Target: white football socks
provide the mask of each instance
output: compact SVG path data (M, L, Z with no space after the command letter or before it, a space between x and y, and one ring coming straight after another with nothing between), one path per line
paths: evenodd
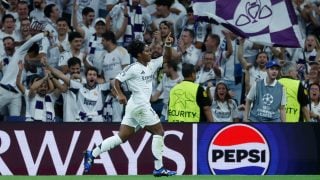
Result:
M157 170L163 167L163 163L162 159L163 153L164 143L163 136L157 135L153 135L152 144L152 152L155 159L154 163L155 167L156 171Z
M115 136L112 136L106 139L98 146L92 151L92 155L95 157L99 156L102 153L106 151L108 151L121 144L122 142L121 138L117 135L113 135Z

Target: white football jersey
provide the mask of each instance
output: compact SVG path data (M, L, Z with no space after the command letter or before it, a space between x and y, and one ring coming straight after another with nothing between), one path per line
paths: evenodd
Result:
M119 46L111 52L105 52L104 56L103 57L103 62L102 66L105 80L107 80L114 79L118 73L119 74L122 70L122 66L130 64L130 56L126 49L120 46Z
M163 56L160 57L156 59L152 59L146 66L138 62L132 64L127 66L121 73L117 75L116 79L117 79L122 82L126 81L127 84L129 89L132 93L131 97L130 98L128 102L133 101L132 103L137 104L143 104L150 103L150 99L152 92L152 86L153 76L157 69L161 67L163 62Z
M70 88L73 89L78 89L77 96L77 103L79 107L79 111L86 114L86 117L91 118L92 118L92 121L100 122L104 122L103 121L102 115L98 113L98 111L102 111L103 107L103 104L102 91L105 91L111 88L109 83L101 84L97 84L96 87L90 90L88 89L82 84L76 81L72 80L70 80Z

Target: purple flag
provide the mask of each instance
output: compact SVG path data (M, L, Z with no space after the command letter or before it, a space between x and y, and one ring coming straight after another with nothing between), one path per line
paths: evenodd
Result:
M264 45L286 47L301 47L303 43L301 39L301 34L299 28L297 19L291 0L193 0L193 8L195 16L200 20L204 20L213 19L227 28L236 34L249 39L251 41L259 43Z

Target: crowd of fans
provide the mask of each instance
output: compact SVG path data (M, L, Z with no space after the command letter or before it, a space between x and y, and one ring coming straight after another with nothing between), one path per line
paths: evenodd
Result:
M213 23L195 21L191 0L90 0L7 0L2 2L0 8L1 23L0 42L0 114L2 122L15 120L53 122L120 122L126 106L118 101L114 87L114 78L121 72L125 73L127 67L136 62L132 50L128 47L133 40L142 41L150 47L152 60L163 56L167 37L171 36L173 40L169 60L157 72L153 78L153 93L150 98L153 108L159 116L162 122L183 122L183 117L203 110L204 116L193 118L190 122L239 122L243 121L262 122L320 122L320 116L320 43L320 3L315 0L292 0L304 44L302 48L270 47L264 46L240 37L220 25ZM188 91L179 94L179 90L171 94L170 90L183 81L192 81L200 86L194 98L187 95ZM130 97L130 90L125 82L120 86L127 96ZM175 108L176 101L182 104L179 111ZM172 115L181 116L178 120L173 119ZM202 92L201 99L198 92Z

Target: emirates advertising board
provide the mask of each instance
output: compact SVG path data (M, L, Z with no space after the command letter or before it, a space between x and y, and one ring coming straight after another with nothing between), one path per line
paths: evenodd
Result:
M206 123L204 124L164 124L165 134L164 138L165 144L163 162L169 169L176 170L178 174L225 175L231 174L262 175L287 174L320 174L320 125L311 123L285 124L276 123L264 124L244 124ZM0 175L83 175L83 159L82 152L87 149L91 149L100 144L105 138L117 133L119 124L93 123L9 123L1 122L0 127ZM151 174L153 170L153 158L151 150L152 134L141 130L128 141L108 152L103 153L96 159L90 174L107 175L122 175Z

